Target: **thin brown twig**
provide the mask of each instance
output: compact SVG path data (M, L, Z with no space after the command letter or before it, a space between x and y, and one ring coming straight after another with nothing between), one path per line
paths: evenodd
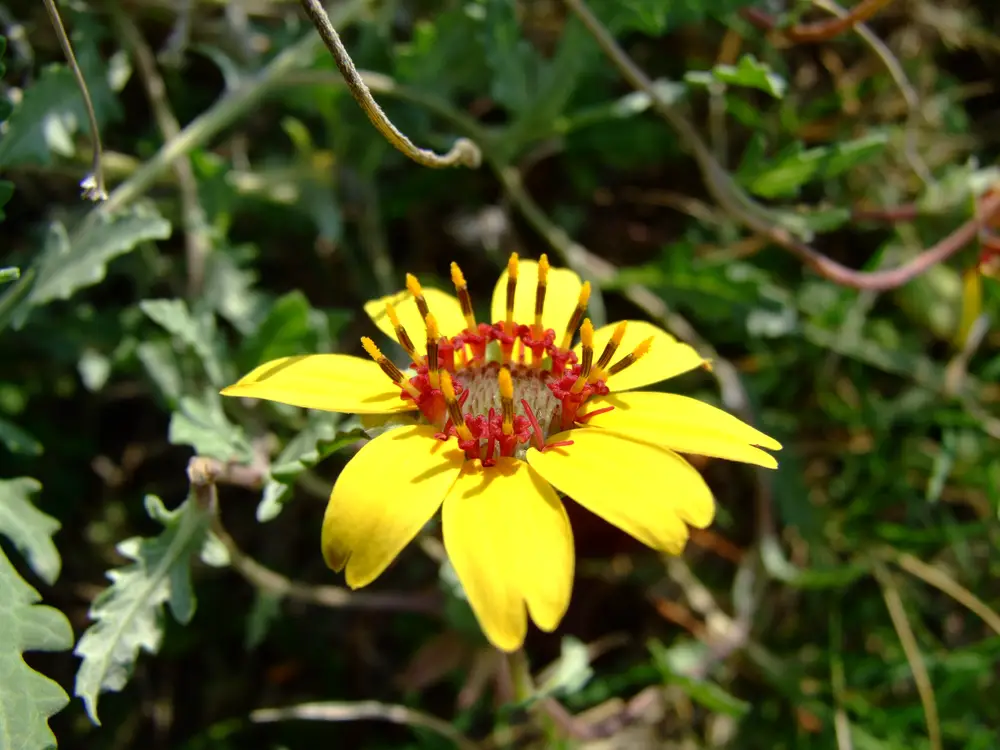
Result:
M439 155L432 151L417 147L400 131L394 126L374 99L354 65L335 28L319 0L299 0L333 58L351 93L376 128L391 145L417 163L427 167L440 168L459 166L477 168L481 162L481 154L477 145L467 138L458 139L447 154Z
M829 40L852 29L856 24L864 23L893 0L862 0L858 4L850 9L843 17L802 24L798 24L783 30L783 35L790 41L797 43L817 43Z
M266 567L243 552L216 516L213 522L213 532L228 552L230 564L236 572L256 587L276 597L285 598L335 609L353 609L437 614L440 610L440 600L436 595L387 592L357 592L337 586L310 584L290 579Z
M858 289L881 291L899 287L955 254L976 238L979 228L1000 213L1000 195L990 195L981 201L977 214L936 244L897 268L868 272L851 269L833 260L794 236L787 228L777 225L769 209L757 203L736 184L731 176L717 161L693 124L662 97L652 81L631 59L583 0L564 0L568 7L579 17L608 57L632 86L649 96L655 109L674 129L697 161L708 189L718 204L731 216L750 230L763 236L794 254L815 272L834 283Z
M431 730L450 741L460 750L479 750L479 746L467 738L448 722L426 713L401 705L388 704L375 701L364 701L360 702L324 702L308 703L284 708L260 709L253 711L249 717L253 723L265 723L289 720L331 721L335 722L367 720L375 719L412 727L418 727Z
M198 198L198 185L189 157L185 155L173 161L172 167L177 179L185 234L188 285L187 290L189 298L197 297L203 285L207 257L211 249L211 244L206 216ZM157 126L165 143L175 139L181 131L180 124L172 110L166 94L166 85L157 65L155 57L134 20L115 2L111 6L113 19L126 43L131 49L139 75L146 91Z
M71 70L82 97L90 129L93 150L91 170L80 183L84 198L97 202L108 200L108 195L105 183L102 160L102 144L96 115L86 80L76 58L72 45L65 28L55 0L44 0L44 4L64 55Z
M842 18L794 25L783 29L778 27L778 22L772 15L758 8L743 8L739 14L756 27L765 31L776 31L789 41L796 43L815 43L826 41L847 31L870 18L893 0L862 0Z

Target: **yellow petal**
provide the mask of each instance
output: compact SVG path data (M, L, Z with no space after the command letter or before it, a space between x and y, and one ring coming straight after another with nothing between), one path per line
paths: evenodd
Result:
M391 413L416 409L412 401L400 399L400 389L385 375L374 361L338 354L319 354L279 358L260 366L234 384L220 391L225 396L256 398L302 407L327 411L363 414Z
M464 456L453 441L446 443L433 438L437 428L429 426L407 426L386 432L363 446L342 471L335 484L324 516L321 539L322 551L328 566L338 571L346 567L346 581L353 588L363 587L378 577L437 511L459 473Z
M541 452L533 448L528 451L527 460L546 480L580 504L650 547L674 554L682 552L688 536L686 523L702 529L710 524L714 516L714 502L711 492L698 472L682 458L669 449L603 429L581 428L551 436L550 442L573 440L572 445Z
M781 444L733 416L709 404L682 395L640 391L616 394L589 400L585 407L587 411L595 411L610 406L614 407L611 411L598 414L587 420L586 424L636 436L683 453L704 455L755 464L768 468L778 468L774 457L752 446L757 445L773 450L781 450Z
M395 341L396 337L394 328L386 313L386 303L391 302L395 307L402 325L411 339L417 353L421 355L426 354L426 324L417 307L412 294L407 289L394 294L367 302L364 306L365 311L382 332ZM433 288L423 288L423 295L428 305L429 310L434 316L442 335L452 337L465 329L466 325L459 301L454 296Z
M553 490L525 462L504 457L493 467L483 467L478 461L466 463L461 475L446 499L442 514L445 546L471 606L488 640L500 650L513 651L522 645L526 630L525 604L541 629L554 630L565 613L571 593L573 573L573 551L572 534L564 508Z
M579 300L582 281L575 272L564 268L550 268L547 278L547 286L542 319L543 326L554 330L559 341ZM518 266L518 279L514 302L514 323L532 325L534 321L535 300L538 278L538 263L530 260L520 260ZM506 291L508 272L506 268L501 274L493 293L491 309L491 322L504 321L506 316Z
M679 342L667 332L649 322L629 320L624 337L609 365L614 364L648 338L653 338L650 350L637 361L619 373L610 377L607 382L610 389L615 392L644 387L679 375L703 365L705 361L692 347ZM599 358L616 327L617 323L599 328L594 334L594 361ZM578 343L574 350L579 358L581 354L581 347Z

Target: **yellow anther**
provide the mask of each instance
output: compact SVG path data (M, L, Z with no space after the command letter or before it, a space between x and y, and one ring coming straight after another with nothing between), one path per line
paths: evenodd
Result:
M449 372L441 369L440 374L441 390L446 402L449 415L459 437L463 440L468 440L472 439L472 435L464 420L460 406L457 400L453 382Z
M642 357L646 355L650 349L655 337L649 337L636 346L634 350L613 365L608 371L608 376L616 374L633 364Z
M614 330L611 338L606 345L597 363L598 369L604 369L608 364L621 343L627 328L627 322L623 321L618 324Z
M593 348L594 327L589 318L584 320L580 330L581 338L581 343L583 348Z
M508 276L516 281L518 274L519 259L517 253L512 253L508 261Z
M572 339L580 323L588 305L591 292L591 286L589 281L584 281L581 287L577 305L569 321L561 344L561 348L568 349L572 343Z
M391 302L386 302L386 313L394 329L401 327L401 323L394 306Z
M427 329L427 338L429 342L432 341L436 343L440 337L439 329L433 314L428 313L425 317L425 321Z
M576 380L571 388L571 393L580 393L587 382L589 377L592 373L594 328L592 323L589 318L584 320L580 330L581 334L581 345L582 351L581 366L581 370Z
M506 286L505 315L505 332L510 336L514 336L514 327L513 318L515 294L517 285L518 273L518 258L517 253L512 253L508 262L508 278Z
M460 268L456 262L452 262L450 266L451 278L453 283L457 289L467 286L464 276Z
M498 377L498 384L501 398L502 420L502 431L504 435L511 435L513 431L514 405L514 388L511 374L508 368L504 367L500 371Z
M414 362L418 365L422 364L422 360L415 350L413 343L403 325L402 325L395 307L392 303L386 302L386 313L394 329L398 342Z
M418 297L422 296L422 288L418 279L413 274L406 274L406 287L414 297Z
M450 374L445 370L440 371L441 390L446 402L449 403L457 401L453 381Z
M411 274L406 274L406 287L413 297L421 316L425 317L429 312L428 306L422 292L422 288L417 278Z
M538 263L538 275L535 300L533 334L534 338L541 338L543 332L542 319L547 286L547 278L549 270L549 262L546 254L542 254Z
M362 337L361 342L367 354L374 360L378 362L384 358L384 356L370 337Z
M504 367L500 369L498 377L498 383L500 394L502 399L513 399L514 391L512 376L508 368Z
M378 365L383 372L398 386L409 393L414 399L418 398L420 394L419 390L414 386L408 380L395 364L385 357L379 349L371 339L367 337L362 337L361 342L366 352Z
M456 290L467 328L470 333L475 333L477 330L477 326L473 311L471 298L464 276L456 262L451 262L451 277Z

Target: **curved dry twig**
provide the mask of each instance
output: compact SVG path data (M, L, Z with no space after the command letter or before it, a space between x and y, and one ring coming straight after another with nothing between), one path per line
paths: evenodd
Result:
M717 161L693 124L662 97L651 80L631 59L583 0L564 0L568 7L579 17L608 57L632 86L649 97L655 109L674 129L697 161L709 191L720 206L736 220L752 231L763 236L797 256L809 267L825 278L838 284L858 289L882 291L899 287L955 254L976 238L979 229L1000 213L1000 197L992 195L983 199L976 215L939 242L897 268L870 272L858 271L838 263L794 236L785 228L774 223L769 209L757 203L736 184L731 176Z
M417 147L400 131L393 125L371 94L354 65L335 28L319 0L299 0L329 50L351 93L373 124L392 146L414 161L424 166L435 168L462 166L477 168L481 162L480 149L469 139L461 138L456 141L450 151L442 156L432 151Z

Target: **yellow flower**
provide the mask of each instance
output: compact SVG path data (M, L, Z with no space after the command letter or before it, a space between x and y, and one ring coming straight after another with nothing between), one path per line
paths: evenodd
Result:
M673 554L683 551L690 527L705 528L714 517L714 500L702 477L678 452L723 458L775 468L775 458L758 448L781 449L776 441L719 409L682 395L635 391L706 364L694 350L648 322L627 321L595 330L585 315L591 287L570 270L551 268L544 254L536 264L513 256L493 291L491 323L477 323L464 277L456 264L450 268L458 297L424 288L410 275L406 291L368 303L364 308L381 330L396 338L413 363L402 372L367 337L361 340L372 360L337 354L295 356L268 362L223 391L223 395L264 399L309 408L366 415L414 411L418 422L384 432L363 446L337 478L323 521L322 549L326 562L355 589L375 580L441 507L445 548L486 637L499 649L519 649L526 635L527 615L543 630L554 631L567 609L574 575L573 533L557 490L652 548ZM579 328L580 342L570 349Z

